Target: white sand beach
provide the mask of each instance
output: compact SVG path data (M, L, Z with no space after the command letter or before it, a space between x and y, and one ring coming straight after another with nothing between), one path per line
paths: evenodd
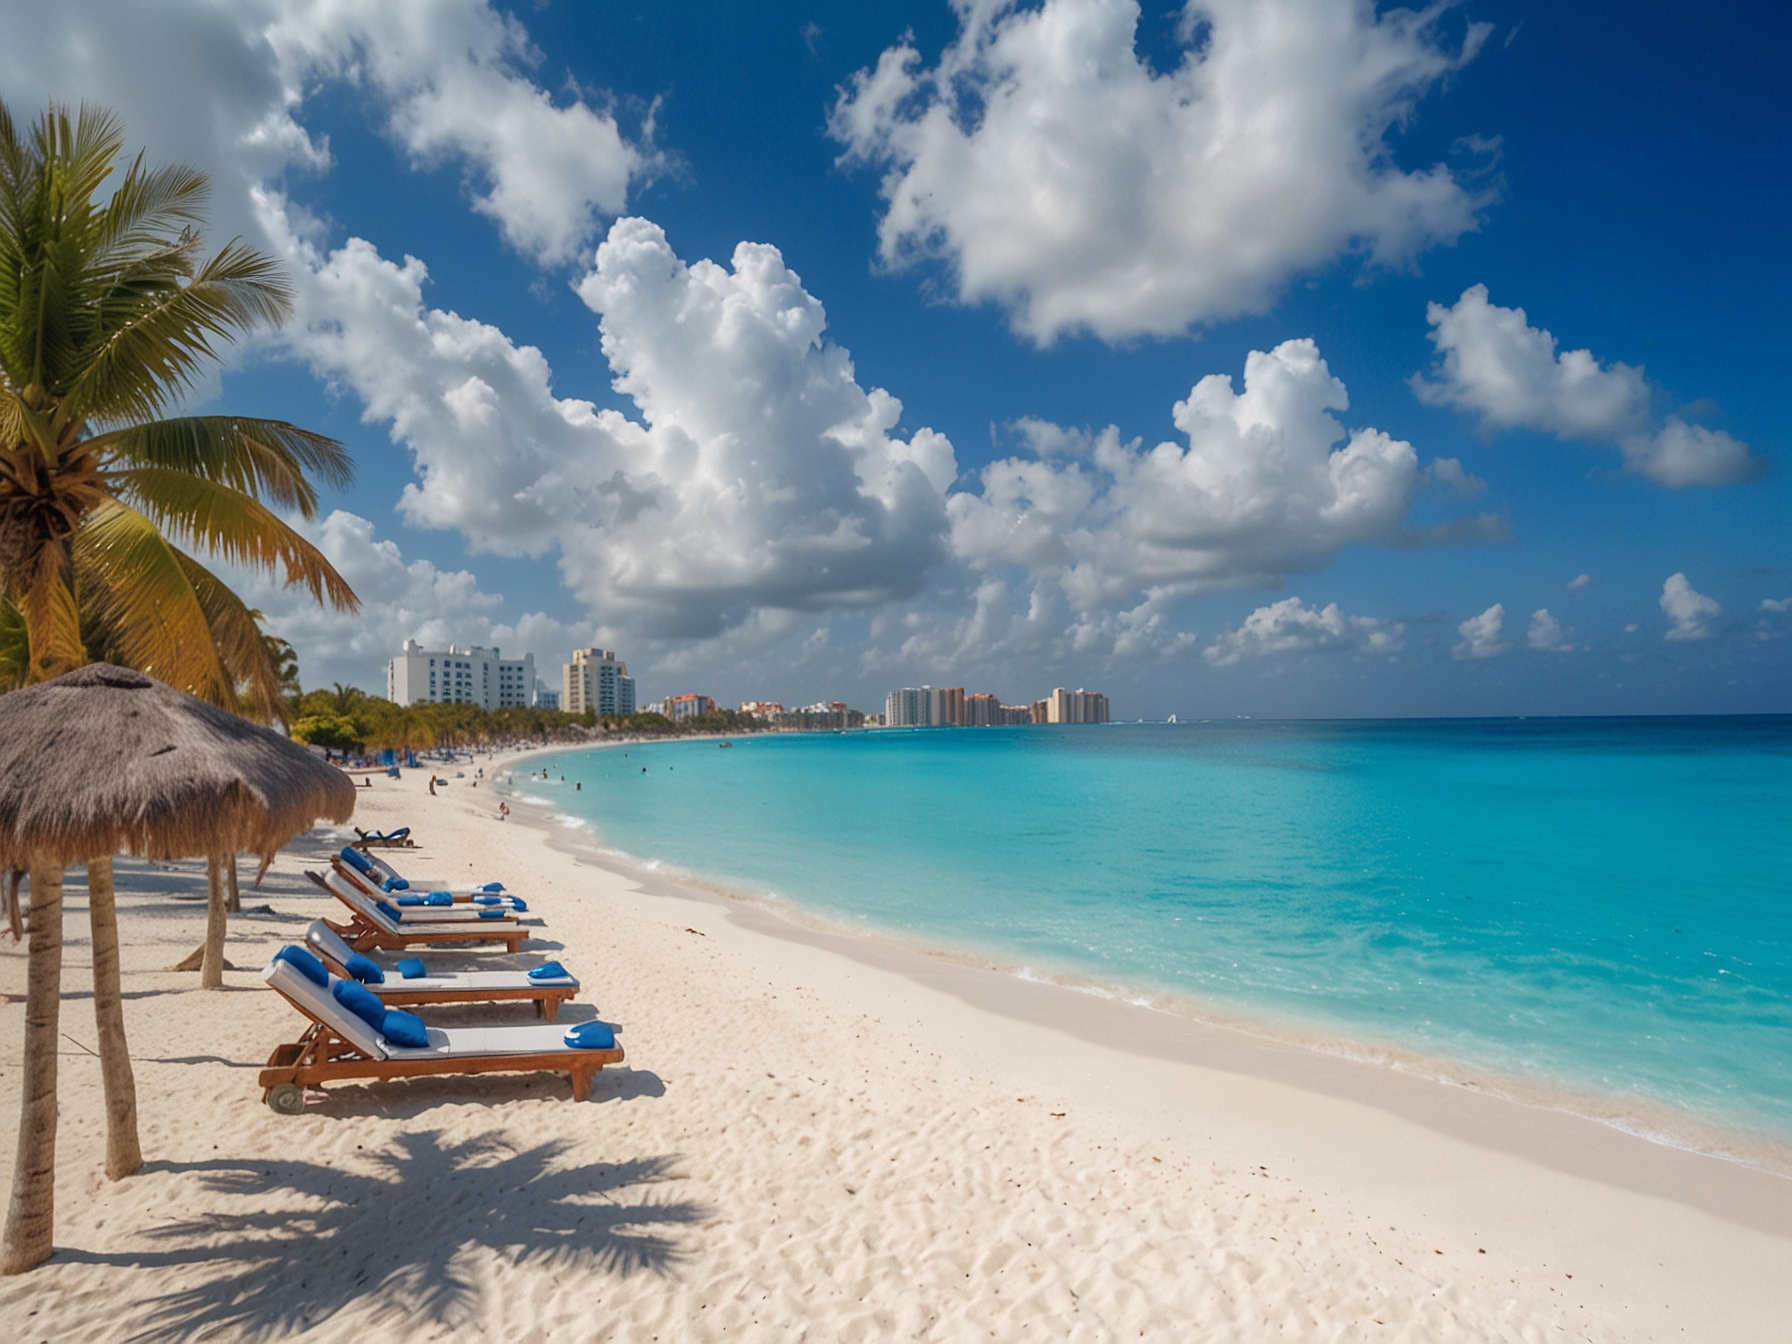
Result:
M1785 1340L1792 1337L1792 1179L1654 1144L1585 1119L780 919L772 913L615 869L520 818L504 823L469 771L430 798L418 770L363 791L354 821L365 828L411 825L421 847L393 857L414 878L503 880L544 924L521 954L428 954L433 965L507 966L561 958L586 987L561 1016L619 1022L628 1062L599 1074L589 1103L574 1104L565 1077L498 1075L331 1087L291 1118L263 1106L255 1075L276 1043L298 1039L302 1020L258 978L270 953L336 904L302 878L342 841L327 828L299 838L231 922L225 991L167 969L201 942L204 918L202 866L118 864L125 997L147 1166L125 1182L106 1182L83 885L69 875L55 1258L37 1271L0 1282L0 1339L489 1338L507 1340ZM10 1171L18 1109L25 947L0 936L0 1169ZM532 1021L526 1005L434 1010L437 1021Z

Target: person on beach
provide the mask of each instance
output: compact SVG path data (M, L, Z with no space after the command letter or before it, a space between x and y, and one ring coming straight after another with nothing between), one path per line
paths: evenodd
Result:
M432 772L428 785L428 794L433 797L436 796L436 781Z
M507 820L510 812L507 802L500 802L499 809L500 820Z

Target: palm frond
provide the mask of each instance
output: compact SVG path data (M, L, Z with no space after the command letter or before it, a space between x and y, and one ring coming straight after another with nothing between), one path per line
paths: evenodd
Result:
M146 516L116 501L95 511L74 538L74 561L84 602L94 609L121 661L212 703L232 708L234 697L232 681L222 666L206 613L181 562L182 557Z
M160 467L193 474L297 510L307 518L314 516L318 497L307 476L312 473L339 487L348 484L353 474L352 460L338 441L283 422L231 416L175 417L110 431L87 441L89 449L124 464Z
M287 717L279 674L254 613L220 580L191 557L176 550L181 566L205 613L219 659L234 686L241 688L253 712L250 716L265 724L278 718L284 724Z
M80 632L80 614L74 591L69 552L61 545L43 546L16 599L28 631L31 654L28 680L34 682L50 679L87 662Z
M282 567L287 584L303 584L315 598L347 611L357 610L360 602L350 587L318 549L251 496L222 483L172 469L146 466L124 469L113 474L121 490L162 527L176 529L209 554L271 572Z
M171 274L126 272L101 304L105 317L92 345L82 352L80 373L63 395L64 422L143 420L159 416L171 399L193 388L199 368L217 359L214 342L246 332L263 323L278 324L291 310L292 290L277 261L233 240L203 265L188 284Z
M140 153L105 207L96 241L94 264L96 269L121 269L141 259L162 255L187 230L198 230L203 226L210 183L204 173L184 163L146 170Z
M16 689L26 684L29 678L29 638L23 614L13 603L0 598L0 694Z

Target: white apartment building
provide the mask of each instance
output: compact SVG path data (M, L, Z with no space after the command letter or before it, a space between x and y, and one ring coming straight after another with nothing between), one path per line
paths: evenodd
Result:
M890 727L909 726L930 726L935 722L934 709L934 695L931 687L924 686L920 688L904 688L891 692L886 699L885 724Z
M618 661L614 651L592 648L573 651L571 662L563 665L560 708L569 713L582 713L593 708L601 716L626 716L636 714L635 681L628 674L626 664Z
M498 648L450 645L446 650L426 650L414 639L405 641L401 654L388 662L386 698L403 707L417 703L471 703L488 711L509 707L529 707L536 682L532 652L519 659L502 659Z
M1080 689L1073 691L1061 687L1054 689L1047 701L1047 722L1052 724L1105 723L1110 721L1109 714L1110 710L1108 698L1104 694Z

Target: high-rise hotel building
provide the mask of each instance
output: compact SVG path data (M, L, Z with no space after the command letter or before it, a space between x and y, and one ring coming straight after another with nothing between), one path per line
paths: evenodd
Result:
M1080 689L1073 691L1057 687L1046 700L1046 722L1056 724L1109 723L1109 701L1105 695Z
M593 708L600 716L627 716L636 713L635 680L628 675L626 664L618 661L614 651L590 648L573 651L572 662L563 665L560 707L565 712L579 714Z
M449 646L446 650L427 650L414 639L405 641L400 655L388 661L386 698L402 707L417 703L470 703L489 711L504 707L530 707L536 680L532 653L510 660L501 659L499 648Z

